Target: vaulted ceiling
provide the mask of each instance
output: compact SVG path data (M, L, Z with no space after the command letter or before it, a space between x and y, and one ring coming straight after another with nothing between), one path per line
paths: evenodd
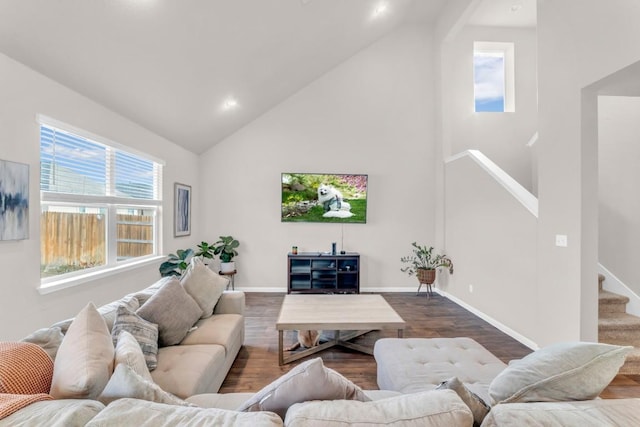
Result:
M203 152L374 41L406 22L428 24L436 20L445 0L191 0L0 0L0 52L22 63L195 153Z

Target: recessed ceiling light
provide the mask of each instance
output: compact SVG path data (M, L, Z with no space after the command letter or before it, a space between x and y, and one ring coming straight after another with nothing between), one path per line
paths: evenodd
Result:
M232 110L237 108L238 107L238 103L236 99L234 98L227 98L223 103L222 105L222 109L226 111Z
M372 14L373 18L378 18L384 15L388 12L388 7L387 3L379 3L375 8Z

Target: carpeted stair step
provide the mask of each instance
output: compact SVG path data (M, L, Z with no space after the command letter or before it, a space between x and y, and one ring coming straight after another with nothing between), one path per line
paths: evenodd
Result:
M600 342L621 345L632 345L636 347L640 347L640 317L635 316L625 313L610 313L599 317L598 328L598 341Z
M626 313L626 305L629 301L628 297L624 296L614 293L608 291L600 290L599 293L599 316L605 315L611 313Z
M626 360L623 366L619 369L619 374L626 375L636 375L640 374L640 348L634 348L631 352L627 354Z

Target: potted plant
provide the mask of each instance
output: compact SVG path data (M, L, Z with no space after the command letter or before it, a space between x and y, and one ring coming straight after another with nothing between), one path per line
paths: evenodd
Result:
M180 249L176 251L176 254L169 254L167 260L160 265L159 269L161 277L172 276L181 276L187 268L191 259L194 255L193 249Z
M231 236L220 236L219 240L213 244L213 252L215 255L219 255L221 263L220 266L220 271L224 273L229 273L236 270L234 261L233 263L232 259L239 254L236 250L240 243Z
M411 276L415 274L418 278L420 284L418 293L422 284L426 284L430 289L435 280L437 267L448 267L450 274L453 274L453 263L445 254L433 254L434 248L423 245L419 245L413 241L412 255L406 256L401 258L402 263L409 264L400 270L407 273Z
M198 250L195 252L194 256L200 256L203 261L205 265L209 265L209 260L212 260L214 257L214 246L207 242L203 241L197 245Z

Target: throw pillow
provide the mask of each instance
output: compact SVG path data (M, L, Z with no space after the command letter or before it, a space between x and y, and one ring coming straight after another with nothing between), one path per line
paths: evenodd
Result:
M8 416L33 403L44 400L52 400L51 396L45 393L40 393L38 394L0 394L0 420Z
M93 303L89 303L75 318L70 326L60 346L54 365L53 376L50 393L55 399L95 399L101 392L109 380L113 370L114 356L114 347L105 321L98 312Z
M137 341L143 353L147 367L151 371L157 367L158 339L158 325L147 321L125 306L120 306L118 308L112 331L112 337L115 345L119 335L123 331L129 332Z
M461 399L470 409L473 415L475 427L479 427L482 423L484 419L491 409L480 397L471 391L456 377L453 377L437 385L436 390L446 390L446 389L455 391Z
M98 398L99 401L106 405L115 400L123 398L132 398L173 405L194 406L163 390L156 384L145 379L134 371L129 365L124 364L117 365L113 374L106 386Z
M296 403L312 400L326 400L343 399L363 401L370 400L359 387L335 371L324 366L321 358L315 358L299 365L281 377L259 391L239 407L237 411L268 411L275 412L284 419L288 408Z
M53 362L44 350L35 344L30 343L10 342L0 342L0 393L17 394L29 394L48 393L51 385L53 370Z
M153 381L150 373L147 367L144 355L136 338L127 331L124 330L119 333L115 349L115 366L121 364L125 364L129 366L139 375L143 378L149 381Z
M202 310L193 299L180 284L177 278L174 277L168 281L139 308L136 313L147 321L157 324L159 333L159 344L162 346L167 346L179 344L186 335L191 327L198 321L202 314Z
M35 344L41 347L49 356L54 361L58 350L58 349L64 337L60 327L53 327L49 328L43 328L36 331L21 340L23 342L27 342Z
M489 388L489 394L493 405L500 403L547 401L588 400L597 397L615 376L625 360L627 353L633 348L606 344L583 342L569 342L556 344L538 350L511 364L492 381Z
M202 318L210 317L213 313L214 308L217 302L229 283L228 279L215 273L208 268L199 257L193 257L188 268L180 281L182 285L190 296L195 300L203 311Z

